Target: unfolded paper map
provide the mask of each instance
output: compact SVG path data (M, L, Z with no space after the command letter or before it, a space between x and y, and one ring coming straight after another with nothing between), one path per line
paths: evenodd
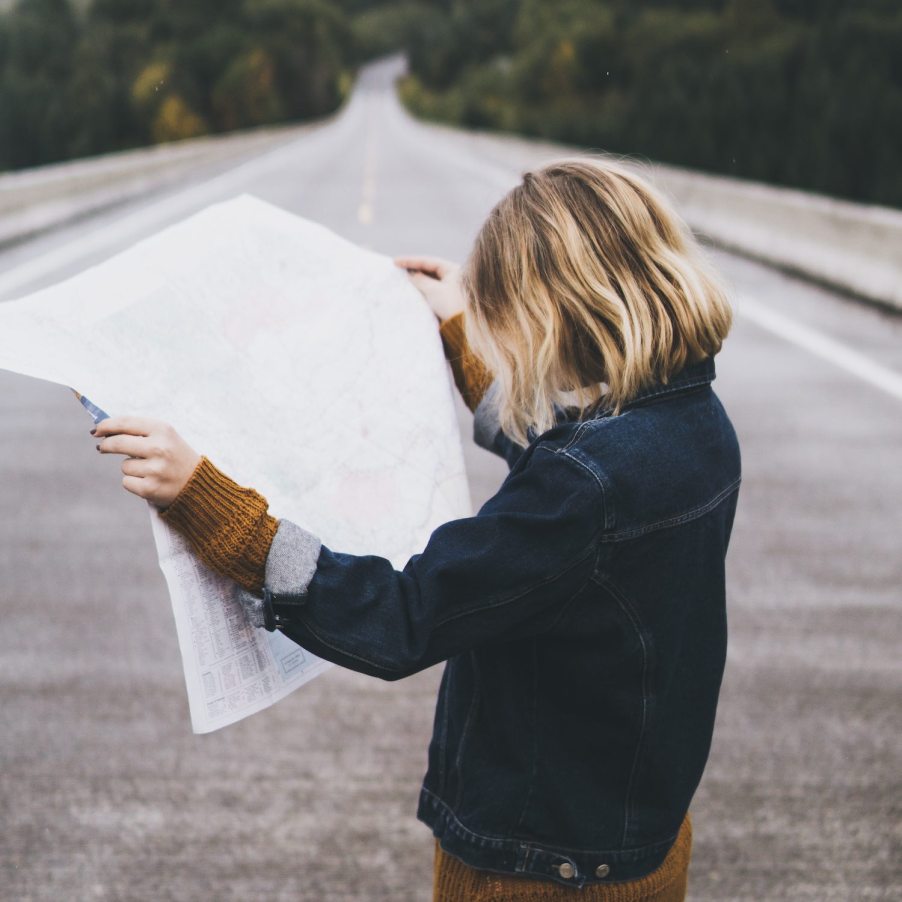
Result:
M88 409L165 419L196 449L241 484L254 487L269 499L271 513L306 527L336 551L386 556L398 568L424 547L434 528L471 510L449 377L434 316L390 259L359 248L322 227L246 195L209 208L77 276L25 298L0 305L0 368L70 386ZM149 505L154 538L171 597L195 733L212 731L265 708L331 666L279 634L251 628L235 598L236 584L207 569Z

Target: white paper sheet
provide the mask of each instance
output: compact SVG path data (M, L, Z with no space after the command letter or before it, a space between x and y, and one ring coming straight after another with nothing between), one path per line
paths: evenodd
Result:
M0 304L0 367L73 387L111 415L130 414L166 419L195 448L237 481L266 495L272 515L291 520L317 534L327 546L342 552L383 555L400 568L442 522L471 513L450 379L434 317L423 300L388 258L363 250L321 227L246 195L209 208L81 274L21 300ZM151 507L152 529L172 602L195 733L214 730L263 709L331 666L280 635L249 627L234 597L234 584L206 568Z

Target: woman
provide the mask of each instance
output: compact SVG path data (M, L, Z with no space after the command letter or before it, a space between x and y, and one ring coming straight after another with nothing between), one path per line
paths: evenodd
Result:
M507 459L511 474L475 516L443 524L400 572L381 557L341 554L290 521L272 518L262 495L236 484L159 421L115 416L98 424L99 451L126 454L123 487L154 503L210 566L234 579L255 625L277 629L321 657L374 676L395 680L446 659L418 815L436 835L435 899L679 900L684 898L692 836L688 809L708 754L726 646L724 563L740 481L739 450L731 424L712 389L714 358L731 324L730 307L685 228L663 200L638 175L606 161L556 163L529 174L491 212L461 273L439 260L399 258L437 314L457 385L475 414L476 441Z

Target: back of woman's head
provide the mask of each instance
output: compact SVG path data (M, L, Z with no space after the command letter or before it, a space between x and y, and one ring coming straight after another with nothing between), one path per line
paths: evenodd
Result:
M500 383L499 416L506 433L525 445L529 426L539 433L554 425L554 406L588 409L601 399L616 412L642 389L718 352L731 324L730 304L690 232L667 203L645 180L620 164L593 159L557 162L531 173L496 205L481 229L462 275L468 300L466 326L470 343Z

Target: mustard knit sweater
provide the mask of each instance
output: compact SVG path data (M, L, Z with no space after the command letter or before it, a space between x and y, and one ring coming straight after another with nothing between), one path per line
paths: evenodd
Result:
M267 556L278 526L278 520L269 514L267 500L255 490L237 485L204 455L192 475L173 503L159 514L164 520L187 537L196 555L210 567L253 592L262 591ZM497 874L473 869L436 846L434 870L434 902L560 902L564 900L584 900L588 902L682 902L685 897L692 838L691 821L687 813L675 843L664 862L651 874L638 880L588 886L582 890L547 881ZM444 321L439 332L457 386L468 408L474 412L490 383L489 373L466 344L462 313Z

